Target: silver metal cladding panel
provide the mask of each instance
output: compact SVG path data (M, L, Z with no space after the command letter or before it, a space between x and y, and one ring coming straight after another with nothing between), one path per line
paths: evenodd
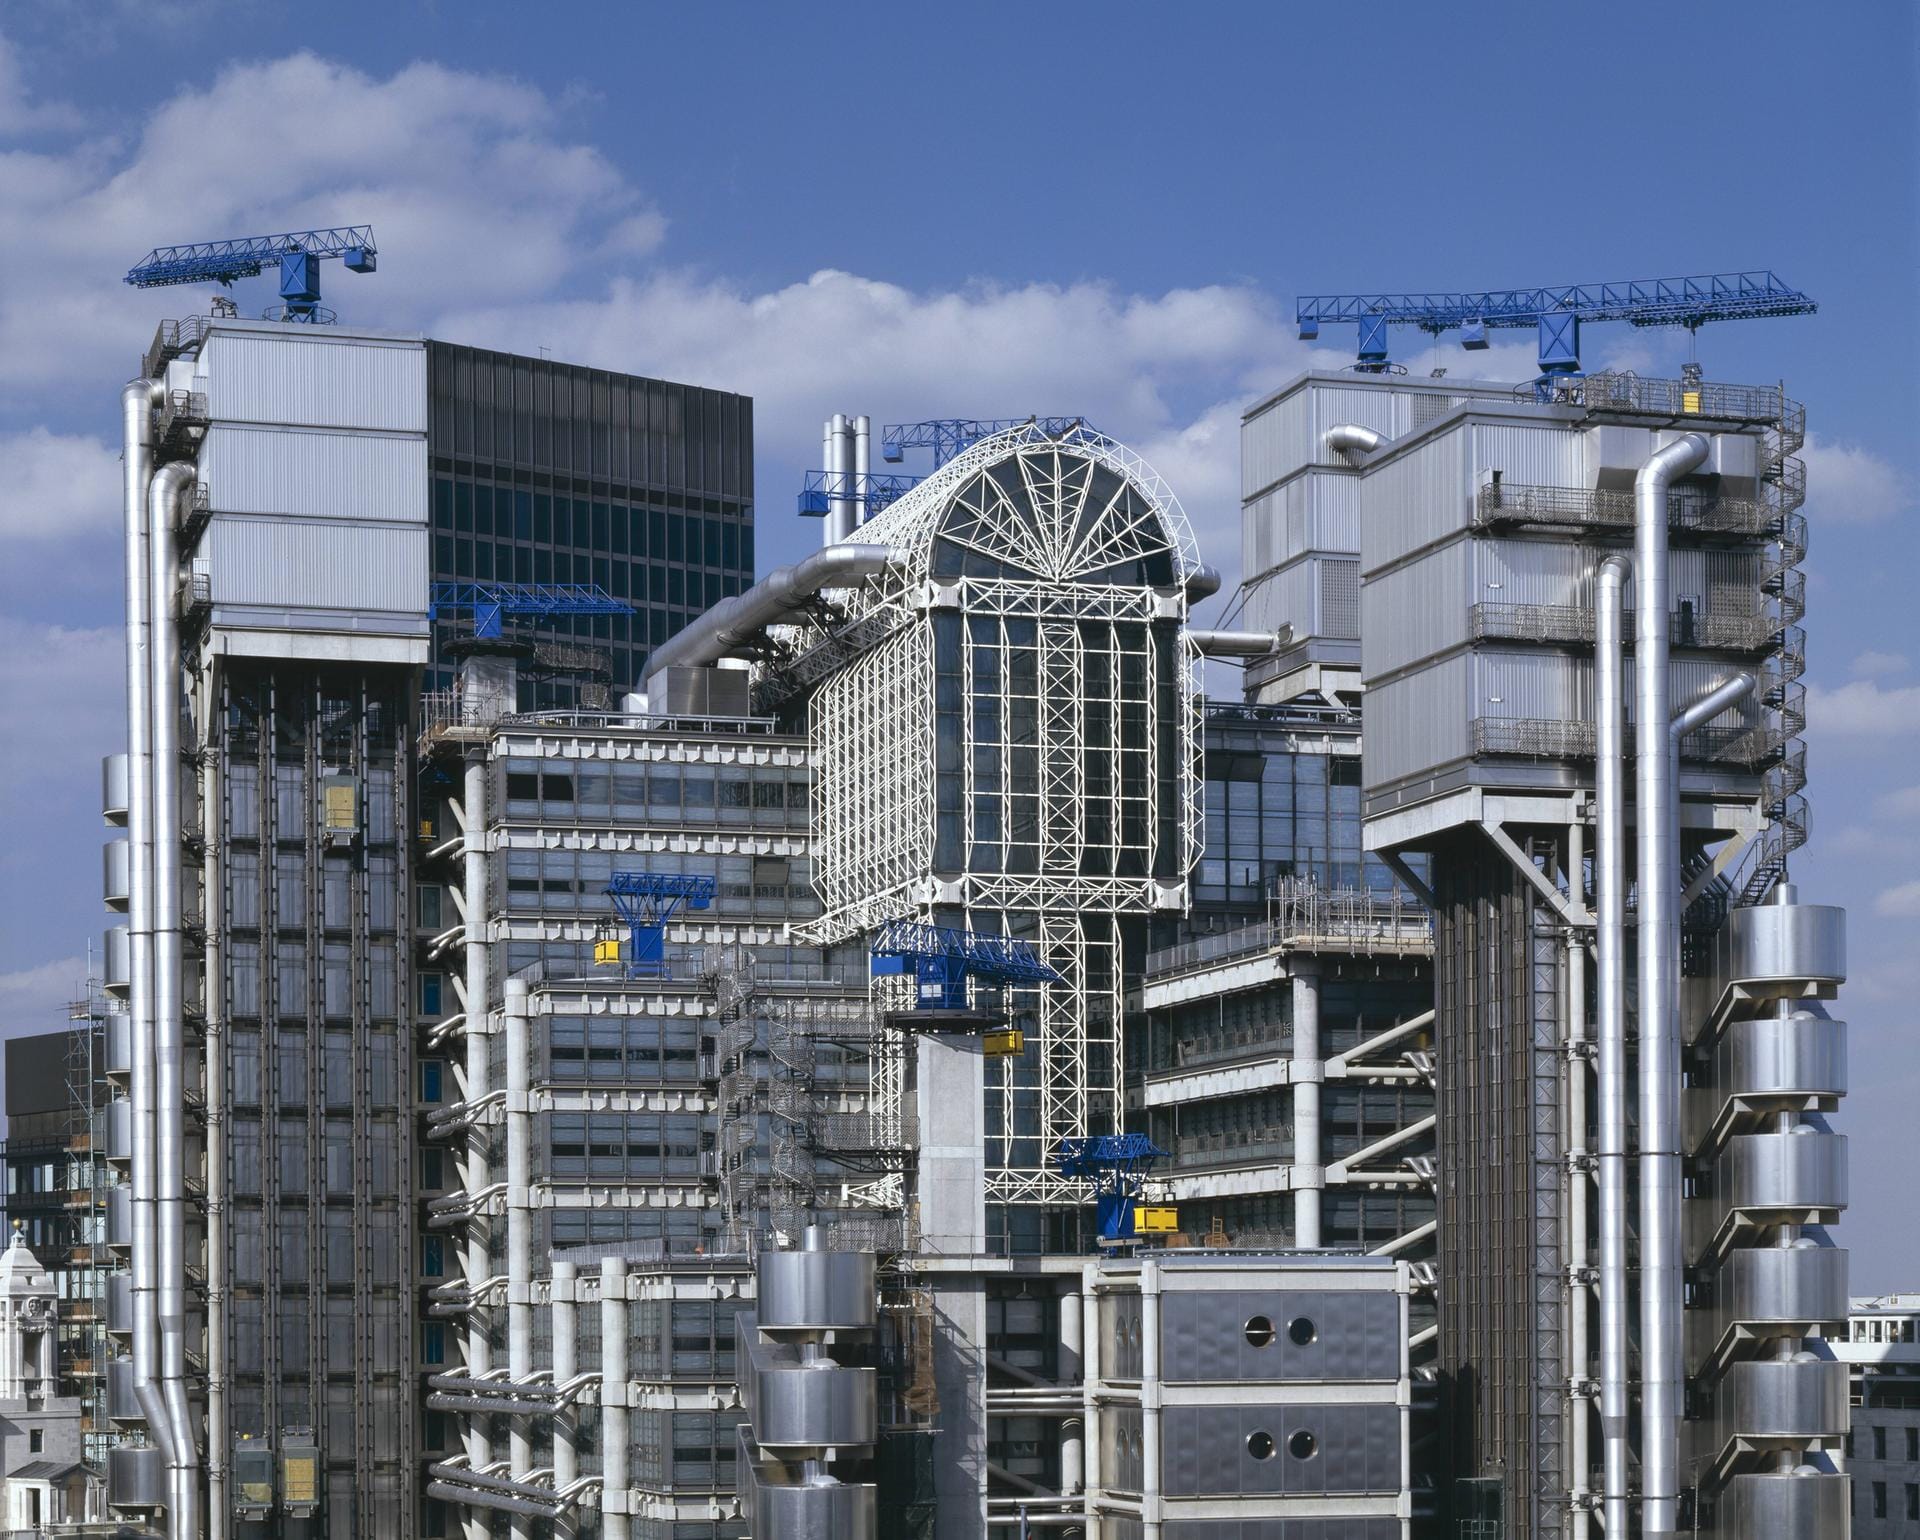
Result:
M104 756L102 760L102 815L109 823L124 824L128 811L130 784L129 756L124 752Z
M1845 1363L1806 1357L1789 1360L1746 1360L1730 1365L1716 1389L1716 1424L1722 1448L1728 1440L1808 1440L1841 1435L1848 1426L1849 1369Z
M201 373L205 375L210 415L215 420L319 427L360 428L425 435L428 427L425 346L423 341L362 337L298 326L270 332L214 331L201 350Z
M1431 551L1419 560L1366 581L1361 594L1361 645L1363 673L1370 680L1393 674L1419 661L1468 642L1470 610L1476 595L1472 572L1474 542L1463 538Z
M1731 1139L1719 1162L1715 1197L1730 1208L1743 1211L1774 1211L1831 1210L1845 1207L1847 1200L1847 1142L1844 1136L1818 1131L1804 1124L1795 1131L1738 1135Z
M1312 386L1308 386L1269 406L1244 422L1241 434L1242 493L1243 502L1305 466L1319 462L1323 450L1317 450L1313 436Z
M1502 481L1521 485L1574 487L1586 485L1584 434L1577 428L1551 423L1533 424L1480 422L1468 428L1471 451L1470 473L1474 487L1487 483L1498 470Z
M784 1486L755 1481L753 1488L753 1533L757 1540L880 1540L877 1525L877 1490L873 1485Z
M1730 1022L1717 1046L1712 1095L1758 1098L1804 1095L1844 1096L1847 1086L1846 1023L1801 1010L1787 1017L1769 1016Z
M130 986L131 972L130 929L125 925L115 925L103 931L103 978L107 989L124 991Z
M1714 1307L1687 1312L1696 1364L1736 1326L1758 1336L1772 1335L1772 1328L1845 1320L1848 1310L1848 1254L1845 1249L1803 1242L1794 1246L1739 1248L1729 1254L1716 1274Z
M1242 514L1242 572L1250 579L1309 552L1345 553L1357 559L1360 535L1359 514L1360 482L1351 474L1311 472L1293 479L1246 504Z
M207 485L210 505L217 511L306 518L358 519L426 524L429 510L427 446L425 437L216 424L209 430L198 455L198 478Z
M103 1072L108 1075L130 1075L133 1065L132 1038L132 1025L130 1016L123 1012L112 1012L107 1016L103 1034Z
M1720 938L1717 973L1723 986L1738 985L1757 995L1769 994L1768 984L1796 985L1805 980L1837 985L1846 979L1845 910L1834 906L1795 904L1769 905L1735 908Z
M133 1233L132 1189L129 1184L122 1183L109 1188L106 1199L106 1225L108 1244L115 1247L126 1247L132 1245Z
M107 907L118 912L125 912L131 894L130 843L126 838L106 842L103 847L102 860L103 899Z
M1103 1295L1099 1302L1099 1323L1102 1334L1100 1358L1104 1377L1110 1380L1138 1380L1143 1368L1142 1305L1140 1294L1130 1292Z
M1102 1484L1109 1489L1133 1493L1141 1492L1143 1482L1143 1413L1138 1407L1114 1406L1106 1408L1100 1419Z
M104 1132L105 1153L109 1160L119 1162L131 1160L133 1151L133 1116L131 1099L120 1097L109 1102L105 1109Z
M1169 1406L1163 1410L1161 1485L1167 1497L1279 1495L1346 1496L1374 1494L1398 1496L1402 1489L1402 1412L1396 1405L1323 1405L1267 1406Z
M1407 1521L1393 1517L1344 1515L1320 1518L1309 1517L1226 1519L1185 1519L1170 1517L1162 1525L1162 1540L1401 1540L1408 1532ZM1101 1532L1121 1540L1127 1535L1139 1536L1140 1530L1125 1531L1109 1527L1115 1522L1109 1518Z
M1402 1373L1398 1295L1386 1291L1168 1290L1162 1302L1162 1380L1168 1383L1351 1382L1357 1381L1396 1382Z
M1472 526L1473 492L1468 471L1468 435L1464 426L1432 435L1367 472L1361 486L1361 561L1363 575L1370 575L1433 542Z
M167 1485L167 1470L161 1449L150 1446L120 1445L107 1450L107 1501L111 1507L127 1510L155 1509L164 1505Z
M1763 1537L1767 1540L1830 1540L1847 1532L1850 1495L1849 1479L1844 1473L1822 1472L1808 1467L1792 1473L1764 1472L1734 1475L1719 1500L1714 1529L1729 1540Z
M130 1335L134 1326L134 1314L131 1273L123 1270L109 1274L106 1280L105 1295L106 1331L118 1336Z
M1363 782L1369 789L1389 785L1430 768L1466 757L1470 748L1472 658L1462 652L1386 684L1368 687L1368 727L1362 738Z
M111 1421L123 1424L143 1422L144 1418L134 1387L134 1366L131 1357L116 1357L107 1362L105 1395L107 1415Z
M405 527L336 521L285 521L216 515L206 535L203 550L209 561L214 602L222 606L246 606L285 610L323 610L424 615L428 591L428 534L424 525Z
M756 1311L760 1328L770 1333L793 1330L866 1329L874 1326L878 1314L874 1256L868 1252L800 1251L764 1251L758 1260Z
M824 1361L817 1366L775 1367L755 1365L754 1436L761 1447L772 1451L795 1449L862 1446L874 1443L877 1433L877 1383L874 1369L846 1367Z

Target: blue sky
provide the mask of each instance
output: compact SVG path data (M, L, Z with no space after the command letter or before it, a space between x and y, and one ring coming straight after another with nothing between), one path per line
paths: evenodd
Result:
M329 273L329 298L349 319L744 390L756 396L762 565L817 540L790 512L823 415L1083 414L1138 446L1182 495L1210 557L1236 576L1238 410L1310 362L1344 363L1345 337L1313 354L1286 324L1295 293L1584 281L1770 267L1820 300L1818 317L1708 328L1698 350L1710 378L1785 382L1809 407L1813 846L1796 868L1809 897L1851 908L1854 1089L1841 1118L1854 1143L1856 1289L1920 1288L1920 1228L1904 1170L1920 1079L1911 1045L1920 952L1920 622L1915 621L1916 181L1915 9L1895 0L1820 8L1770 3L1309 7L1268 5L883 6L351 4L0 0L0 462L8 483L0 561L0 649L24 661L0 682L8 745L0 754L0 1031L45 1030L99 927L95 765L117 733L116 393L158 319L200 308L190 291L129 292L117 279L151 244L370 219L383 249L377 277ZM1671 374L1687 350L1684 335L1593 328L1587 357ZM1530 347L1432 361L1518 379Z

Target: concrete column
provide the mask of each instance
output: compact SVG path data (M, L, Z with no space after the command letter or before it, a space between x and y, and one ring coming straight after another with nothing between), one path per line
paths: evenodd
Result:
M1293 1179L1295 1225L1294 1244L1304 1249L1323 1246L1322 1205L1325 1182L1321 1127L1321 1089L1324 1079L1319 1020L1319 978L1316 966L1296 959L1292 971L1292 1075L1294 1106L1294 1150Z
M1162 1449L1162 1382L1160 1265L1150 1260L1142 1264L1140 1275L1142 1302L1142 1367L1141 1390L1142 1418L1142 1504L1144 1540L1160 1540L1163 1534L1161 1483Z
M532 1236L533 1216L530 1206L530 1037L528 1015L528 986L525 980L509 978L503 983L503 1021L506 1080L508 1331L509 1378L524 1384L533 1374L532 1347ZM526 1481L534 1467L531 1425L527 1416L510 1419L510 1473L515 1480ZM517 1513L509 1518L512 1540L532 1540L533 1520Z
M1083 1398L1085 1432L1083 1449L1084 1489L1091 1494L1098 1492L1102 1479L1100 1457L1101 1409L1097 1397L1102 1374L1103 1346L1100 1335L1099 1298L1094 1287L1098 1266L1090 1263L1083 1268L1080 1302L1082 1314Z
M1083 1340L1082 1299L1077 1287L1070 1285L1059 1296L1059 1382L1065 1386L1080 1382L1082 1372ZM1085 1422L1083 1417L1068 1416L1060 1424L1061 1492L1065 1495L1074 1495L1084 1490Z
M627 1309L625 1260L608 1256L601 1264L601 1336L602 1340L601 1429L603 1487L602 1492L602 1535L605 1540L629 1540L629 1449Z
M578 1321L576 1293L577 1267L572 1261L554 1260L551 1271L553 1383L562 1388L578 1374ZM552 1464L555 1488L562 1491L578 1477L576 1402L556 1410L553 1419L553 1447ZM553 1523L554 1540L571 1540L577 1526L572 1509Z

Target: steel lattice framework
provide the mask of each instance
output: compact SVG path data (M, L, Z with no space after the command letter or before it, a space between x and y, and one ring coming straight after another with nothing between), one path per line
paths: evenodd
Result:
M1027 1026L1027 1052L989 1070L989 1202L1085 1202L1087 1184L1054 1168L1061 1140L1120 1132L1122 981L1152 912L1182 909L1200 838L1198 655L1185 635L1187 579L1199 568L1198 551L1177 500L1149 467L1117 443L1079 425L1057 436L1030 422L975 443L859 530L856 540L898 548L905 560L789 637L761 683L775 697L812 688L818 882L827 914L804 931L816 945L866 936L902 916L1027 939L1064 982L1009 988L1006 1004ZM897 1108L898 1060L875 1055L875 1110Z

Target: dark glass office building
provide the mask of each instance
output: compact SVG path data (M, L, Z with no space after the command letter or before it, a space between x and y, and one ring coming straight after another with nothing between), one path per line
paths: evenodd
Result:
M742 395L444 343L428 342L433 580L597 585L636 608L633 616L554 617L539 624L539 635L603 651L611 666L613 696L634 688L648 652L708 607L750 585L754 568L752 399ZM464 617L438 625L427 689L447 690L454 674L446 648L471 622ZM564 680L526 686L537 693L526 705L570 701Z

